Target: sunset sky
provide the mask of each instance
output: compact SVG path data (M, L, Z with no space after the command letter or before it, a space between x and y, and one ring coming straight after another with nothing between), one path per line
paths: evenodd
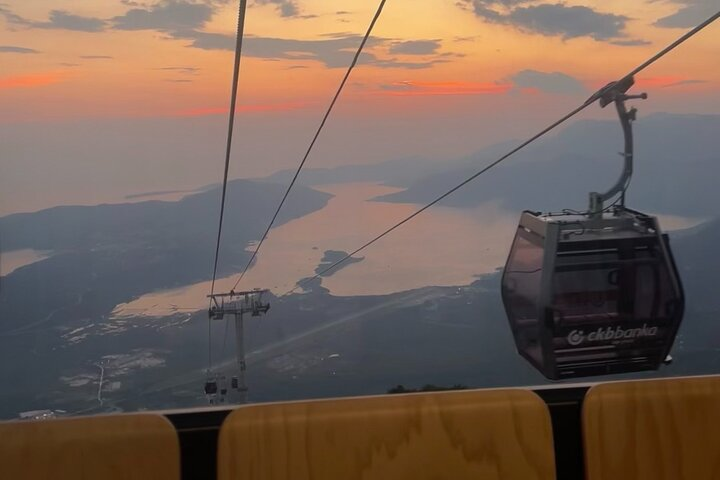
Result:
M31 210L61 203L106 201L119 192L134 193L153 189L192 188L219 180L231 74L237 1L221 0L0 0L0 191L0 214ZM309 166L372 162L413 155L433 156L440 160L471 153L498 140L527 136L575 106L608 81L615 80L720 8L717 0L475 0L390 0ZM378 4L369 0L250 0L240 82L238 140L232 176L263 175L295 164L333 94ZM640 105L641 112L718 113L720 109L720 21L637 77L636 91L647 90L651 98ZM584 118L612 118L613 112L592 108Z

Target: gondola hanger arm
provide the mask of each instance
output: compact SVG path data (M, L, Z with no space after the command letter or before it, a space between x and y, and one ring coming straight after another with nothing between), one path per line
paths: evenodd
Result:
M624 206L625 198L625 192L629 185L633 171L634 150L632 124L636 117L637 109L633 108L628 110L624 102L631 99L647 99L647 92L635 95L628 95L627 92L634 83L634 78L630 76L619 81L610 83L601 89L587 100L591 103L599 99L600 106L604 108L611 103L615 104L622 127L624 136L624 151L621 155L624 159L623 171L614 185L604 193L593 192L589 193L589 215L596 218L601 216L604 209L604 203L616 195L620 194L620 206Z

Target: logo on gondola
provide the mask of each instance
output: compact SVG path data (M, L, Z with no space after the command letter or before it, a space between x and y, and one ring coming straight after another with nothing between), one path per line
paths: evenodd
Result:
M579 345L580 344L585 340L585 337L583 331L579 330L574 330L572 331L571 331L567 338L568 343L573 346Z
M647 337L655 337L658 333L658 327L648 327L646 323L640 328L624 329L620 326L603 328L601 327L587 335L581 330L572 330L567 337L567 342L572 346L580 345L586 341L591 342L618 340L624 340L637 339Z

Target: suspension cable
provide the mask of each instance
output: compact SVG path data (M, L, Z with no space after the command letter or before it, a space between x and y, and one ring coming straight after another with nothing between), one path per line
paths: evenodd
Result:
M226 199L227 185L234 125L238 86L239 82L239 73L243 39L244 35L244 26L247 7L247 0L240 0L239 4L234 64L230 106L228 121L228 128L223 179L219 219L211 288L211 296L214 292L214 288L216 279L223 222Z
M355 67L376 23L380 16L387 0L381 0L374 16L336 92L328 108L301 161L276 210L255 249L235 284L233 290L235 289L242 280L252 264L257 255L269 232L277 218L285 202L308 158L331 113L354 68Z
M720 17L720 10L706 20L687 32L655 55L626 75L621 81L633 76L643 70L687 40L712 23Z
M294 292L303 285L314 281L343 263L433 206L485 173L505 160L568 120L585 109L614 88L615 84L621 84L646 68L712 23L720 17L720 10L718 12L691 30L687 32L658 53L637 67L616 82L612 82L599 90L579 106L561 118L517 146L460 183L373 238L335 262L318 272L313 276L298 281L292 289L286 292L283 296Z
M239 78L240 62L241 58L245 19L247 7L247 0L240 0L239 2L234 64L230 104L228 120L228 128L223 179L219 218L210 295L213 294L216 280L223 223L227 189L228 177L232 143ZM208 320L208 376L212 370L212 351L211 322Z

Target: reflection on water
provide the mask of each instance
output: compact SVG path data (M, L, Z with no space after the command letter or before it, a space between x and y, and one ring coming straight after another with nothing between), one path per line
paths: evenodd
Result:
M438 207L429 210L364 251L362 261L350 265L323 279L322 284L336 295L370 295L391 293L430 285L441 286L469 284L479 274L491 272L504 263L515 228L518 214L499 209L497 205L488 203L474 209L458 209ZM395 192L400 189L369 183L355 183L314 187L334 195L325 208L272 229L255 264L238 288L266 287L278 294L283 294L293 287L296 280L313 275L326 250L351 251L417 209L417 205L370 201L374 197ZM130 303L118 305L114 312L114 316L161 316L191 309L206 308L210 282L202 282L187 287L145 295ZM216 282L216 291L228 290L234 285L237 275Z
M322 284L334 294L343 296L384 294L428 286L466 285L473 281L476 275L491 272L504 264L520 212L508 212L491 203L472 209L433 207L362 252L363 261L348 265L322 280ZM334 195L325 208L272 229L255 264L238 289L269 288L276 294L282 295L292 288L297 280L313 275L326 250L352 251L392 225L417 210L417 205L379 202L371 201L374 197L395 192L401 189L370 183L354 183L313 187ZM145 295L134 301L116 306L114 317L161 316L206 308L210 282L202 282L190 286ZM664 215L659 217L664 230L675 230L699 224L700 220ZM228 291L234 286L237 275L216 281L216 292Z
M49 252L39 251L31 249L22 249L6 252L2 252L0 259L0 276L5 276L22 267L44 259L49 256Z

